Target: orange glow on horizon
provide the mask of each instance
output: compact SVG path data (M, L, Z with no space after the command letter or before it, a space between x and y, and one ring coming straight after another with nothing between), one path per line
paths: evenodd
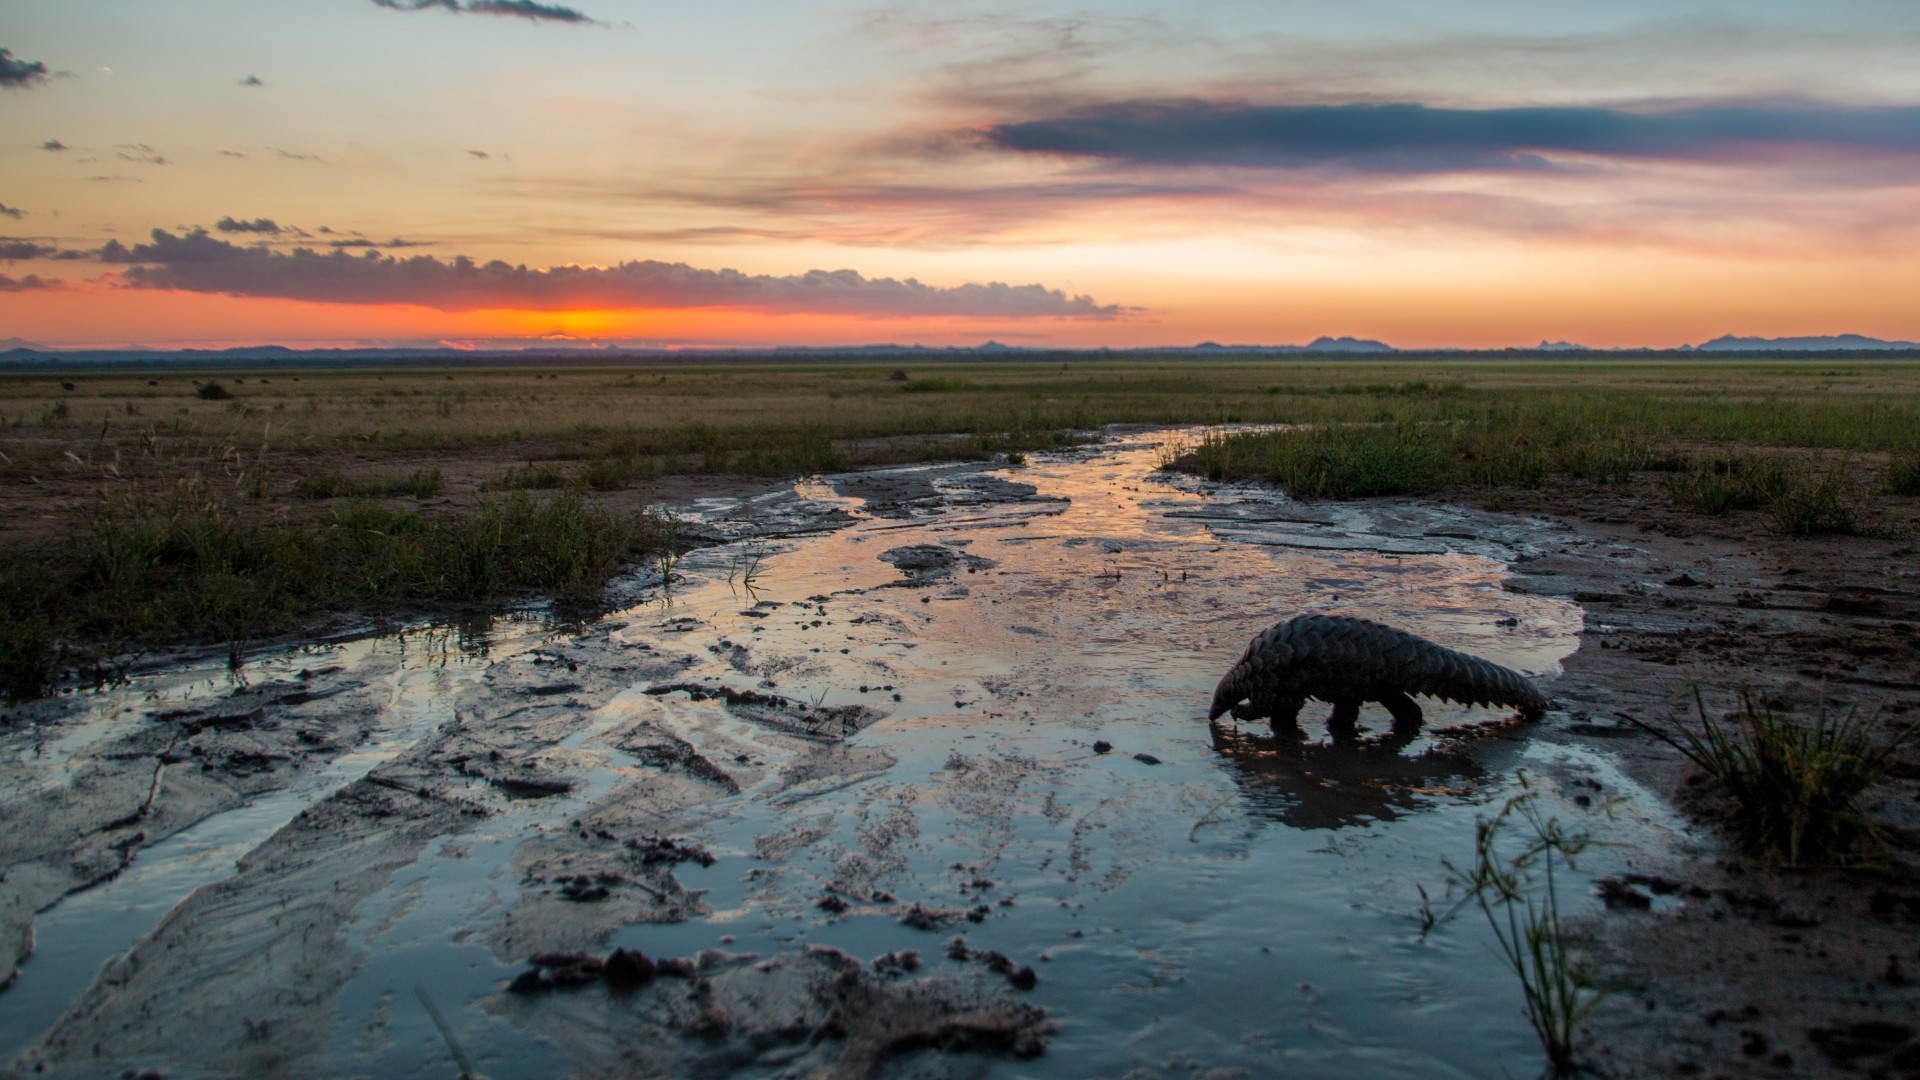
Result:
M443 341L491 347L580 346L595 342L646 347L754 347L882 344L973 345L991 339L1010 345L1115 348L1198 344L1302 344L1324 334L1373 338L1401 348L1501 348L1564 340L1595 347L1673 347L1729 333L1771 337L1847 333L1908 340L1920 337L1908 300L1920 283L1920 266L1856 260L1744 261L1709 258L1641 260L1630 252L1533 254L1462 252L1407 253L1388 263L1366 253L1235 263L1190 252L1145 253L1132 265L1116 260L1099 279L1075 283L1104 302L1153 298L1150 308L1113 320L858 317L838 314L687 308L445 311L404 304L348 305L123 288L96 280L55 290L0 293L0 333L55 347L223 347L270 344L307 348L432 344Z

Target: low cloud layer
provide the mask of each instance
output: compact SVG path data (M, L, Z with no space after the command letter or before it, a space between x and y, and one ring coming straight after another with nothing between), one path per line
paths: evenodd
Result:
M263 246L239 246L199 229L179 236L156 228L150 242L128 247L112 240L97 253L103 261L128 265L119 280L132 287L343 304L412 304L446 311L686 308L732 308L779 313L826 313L867 317L925 317L1112 319L1124 309L1035 284L1014 286L999 283L932 286L911 279L867 278L852 270L815 271L789 276L756 275L647 260L602 267L561 266L542 270L497 261L481 264L462 256L445 261L429 255L401 258L370 252L360 256L298 248L283 253Z
M540 3L533 0L431 0L372 0L376 6L401 11L439 10L457 14L464 13L516 17L536 21L586 24L596 22L591 17L577 10L559 5Z
M236 219L230 216L224 216L215 223L215 229L223 233L252 233L279 236L284 229L274 220L262 217L250 220Z
M8 293L32 291L49 291L65 288L65 283L57 279L48 279L32 274L16 279L0 273L0 293Z
M9 49L0 48L0 88L13 89L29 88L45 83L52 74L43 62L16 59Z
M1413 173L1542 168L1558 155L1608 158L1712 160L1787 148L1902 153L1920 152L1920 107L1852 107L1812 104L1774 106L1704 105L1644 112L1602 107L1442 108L1412 104L1264 105L1185 101L1112 103L1052 118L994 125L981 132L988 145L1014 152L1091 158L1140 165L1324 168L1386 173Z

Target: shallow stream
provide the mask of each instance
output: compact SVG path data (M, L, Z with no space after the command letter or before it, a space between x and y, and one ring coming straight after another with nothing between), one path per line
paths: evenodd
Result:
M603 695L579 691L578 717L546 752L572 786L559 796L519 799L457 835L436 840L359 903L328 947L353 960L326 1009L323 1074L455 1075L446 1045L416 1000L416 985L446 1013L458 1044L492 1080L614 1071L605 1053L502 1005L504 984L524 967L496 931L525 895L528 845L550 843L663 767L616 737L638 725L675 738L739 789L676 811L677 834L718 857L673 871L708 911L683 921L624 925L603 944L680 957L715 948L772 956L813 943L867 958L913 949L937 972L952 934L1036 969L1039 984L1020 996L1058 1021L1046 1054L1028 1061L969 1055L964 1064L997 1077L1196 1076L1211 1068L1300 1077L1473 1077L1536 1074L1541 1060L1514 980L1471 912L1422 934L1422 887L1442 911L1450 861L1470 859L1474 827L1530 775L1555 811L1631 848L1661 844L1678 825L1598 757L1551 740L1552 724L1511 724L1504 712L1428 703L1421 736L1389 744L1384 710L1362 712L1375 738L1356 747L1327 744L1318 703L1301 714L1308 741L1276 747L1260 727L1205 722L1212 686L1255 632L1304 611L1365 615L1535 675L1547 693L1582 624L1577 606L1502 589L1509 561L1545 543L1544 525L1493 515L1410 505L1307 506L1270 491L1207 484L1156 468L1176 432L1121 432L1093 450L1038 456L1022 467L929 466L814 479L759 505L715 498L693 509L711 528L744 538L689 553L643 601L583 633L504 620L459 652L395 661L388 638L335 647L330 664L379 672L395 715L378 737L293 784L142 850L129 872L42 912L36 953L0 998L0 1037L9 1056L28 1052L105 963L302 811L450 720L554 679L559 650L572 671L604 670L640 654L678 668L674 682L775 694L819 710L860 705L882 716L831 748L773 732L714 698L658 690L658 668ZM102 694L85 731L109 732L151 686ZM911 903L982 915L929 933L900 922ZM152 1063L188 1077L207 1070L187 1038ZM739 1075L786 1075L773 1057L733 1064ZM1583 878L1567 888L1572 911L1593 909ZM1624 797L1604 818L1591 810L1593 791Z

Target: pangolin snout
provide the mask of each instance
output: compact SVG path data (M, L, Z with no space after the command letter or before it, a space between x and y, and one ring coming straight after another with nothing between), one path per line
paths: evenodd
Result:
M1224 679L1215 689L1208 717L1210 722L1225 714L1245 696Z

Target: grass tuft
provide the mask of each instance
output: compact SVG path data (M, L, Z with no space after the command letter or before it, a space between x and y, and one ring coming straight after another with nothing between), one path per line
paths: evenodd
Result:
M1884 481L1885 490L1890 494L1903 495L1920 495L1920 450L1894 454L1890 460Z
M951 392L972 391L978 389L977 385L964 378L940 376L929 376L908 381L899 387L903 392L912 393Z
M223 401L232 399L234 395L225 385L216 380L209 380L204 383L200 384L196 390L196 395L200 400L209 401Z
M295 494L310 499L353 498L375 498L405 496L428 498L438 493L443 485L439 468L424 468L405 473L380 473L353 477L338 469L330 468L296 479L293 488Z
M1665 726L1633 721L1676 749L1720 783L1735 804L1743 842L1763 856L1794 866L1812 858L1845 861L1881 846L1881 831L1860 811L1858 796L1884 776L1890 756L1915 729L1911 726L1885 745L1876 747L1856 709L1836 719L1822 709L1811 724L1804 724L1757 701L1749 690L1741 692L1736 709L1723 721L1715 721L1696 688L1697 732L1674 716Z
M1783 461L1751 454L1729 453L1712 456L1696 462L1691 469L1673 478L1668 485L1670 494L1678 501L1709 514L1720 515L1735 510L1757 508L1768 505L1786 490L1790 482L1789 470Z
M530 490L552 490L567 487L568 478L558 466L550 463L530 463L525 466L515 466L507 469L495 480L485 485L486 490L503 491Z
M1792 471L1786 488L1775 496L1769 504L1776 530L1787 535L1860 535L1873 531L1869 518L1863 516L1867 493L1844 460L1821 472L1804 469Z
M1527 790L1508 799L1496 816L1476 820L1474 862L1464 871L1449 862L1450 886L1466 893L1450 915L1471 902L1483 913L1494 933L1502 956L1521 982L1527 1016L1556 1076L1576 1074L1575 1043L1580 1024L1605 994L1590 981L1574 957L1562 925L1556 886L1559 870L1576 870L1576 859L1595 841L1583 831L1569 831L1539 807L1537 792ZM1501 854L1506 824L1517 818L1529 831L1517 853Z

